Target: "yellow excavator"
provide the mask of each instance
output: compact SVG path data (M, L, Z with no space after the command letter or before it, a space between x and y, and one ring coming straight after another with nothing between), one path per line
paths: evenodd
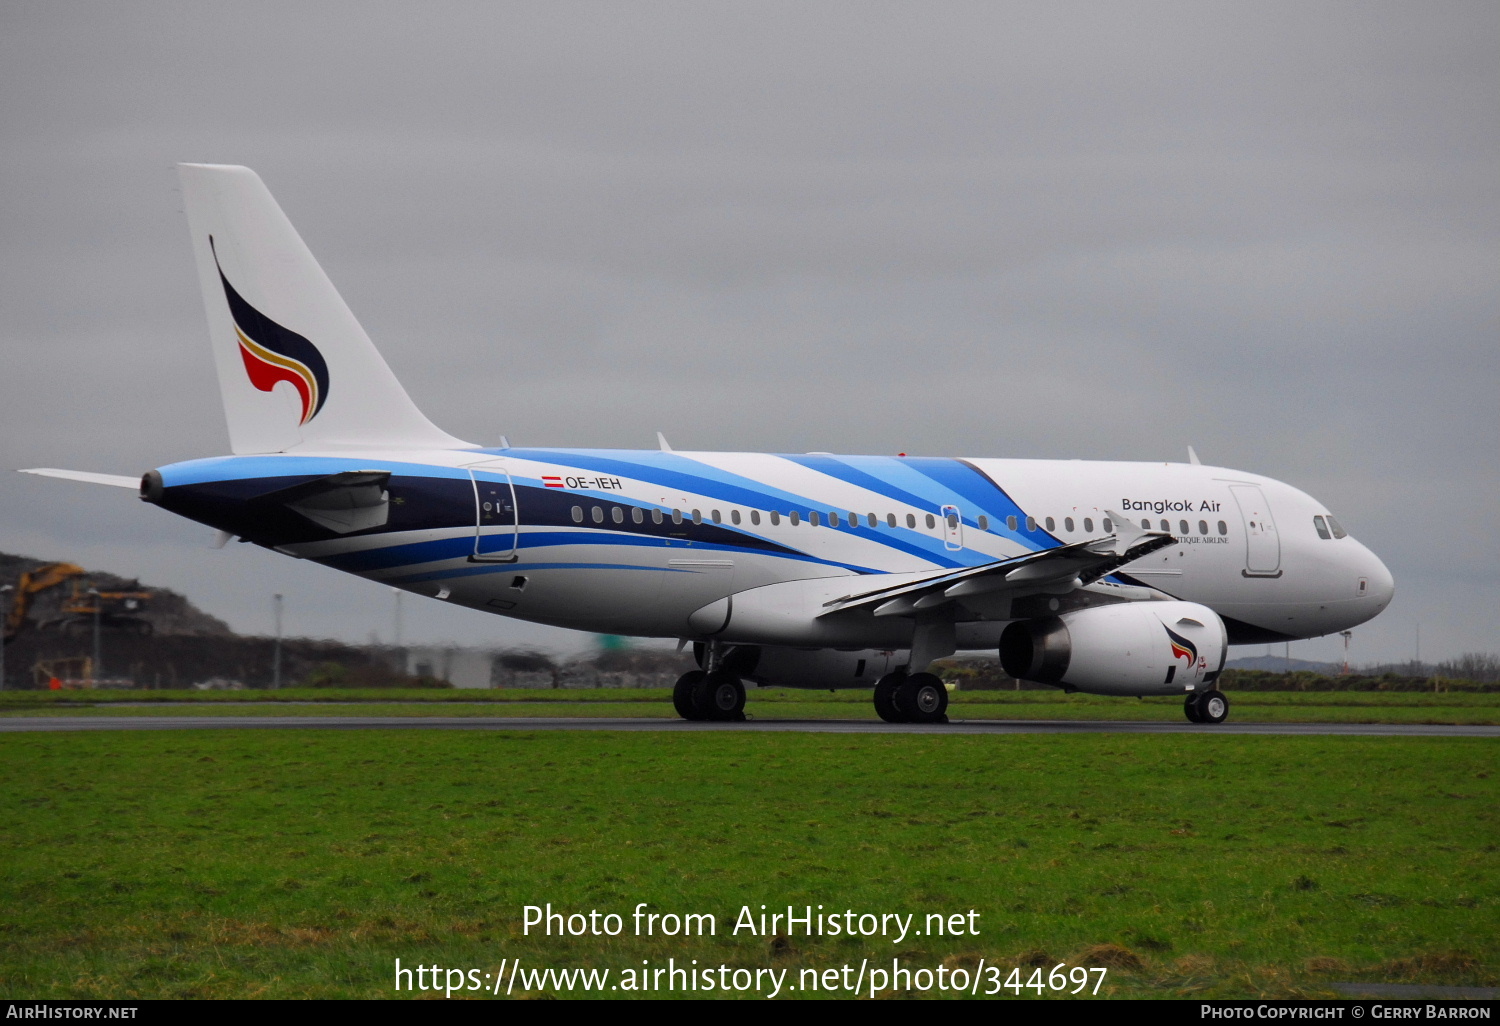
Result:
M68 580L81 577L87 573L83 568L71 563L60 562L42 565L22 574L17 582L13 599L4 619L3 642L8 645L28 623L28 613L35 596Z
M61 616L40 623L37 629L65 631L87 629L98 616L101 626L146 635L152 633L152 624L142 616L151 601L152 593L138 588L113 591L96 591L87 587L83 568L71 563L59 562L40 566L21 575L15 589L15 596L4 620L4 643L10 643L29 623L28 614L33 601L38 594L71 580L73 584L72 593L61 605Z

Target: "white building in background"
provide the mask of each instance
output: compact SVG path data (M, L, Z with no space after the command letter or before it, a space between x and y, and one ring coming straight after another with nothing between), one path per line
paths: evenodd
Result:
M412 647L405 650L405 672L415 676L428 676L447 681L459 689L489 689L492 685L492 667L496 656L487 650L456 647Z

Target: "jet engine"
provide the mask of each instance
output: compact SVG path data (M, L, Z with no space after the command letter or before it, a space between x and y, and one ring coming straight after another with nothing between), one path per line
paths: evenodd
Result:
M1208 688L1220 673L1227 655L1227 631L1220 617L1205 605L1181 601L1142 601L1086 608L1054 616L1011 622L1000 635L999 654L1003 669L1012 677L1091 693L1117 695L1175 694Z

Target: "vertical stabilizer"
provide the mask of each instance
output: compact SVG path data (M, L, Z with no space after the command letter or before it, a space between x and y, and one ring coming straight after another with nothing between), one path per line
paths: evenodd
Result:
M179 172L233 452L240 455L293 449L424 448L471 447L436 427L417 409L258 176L247 167L181 163Z

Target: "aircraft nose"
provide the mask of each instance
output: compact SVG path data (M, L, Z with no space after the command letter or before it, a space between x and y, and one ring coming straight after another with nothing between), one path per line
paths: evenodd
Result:
M1366 582L1367 597L1374 600L1378 607L1383 609L1392 599L1395 587L1393 575L1381 560L1366 548L1361 554L1360 565L1360 578Z

